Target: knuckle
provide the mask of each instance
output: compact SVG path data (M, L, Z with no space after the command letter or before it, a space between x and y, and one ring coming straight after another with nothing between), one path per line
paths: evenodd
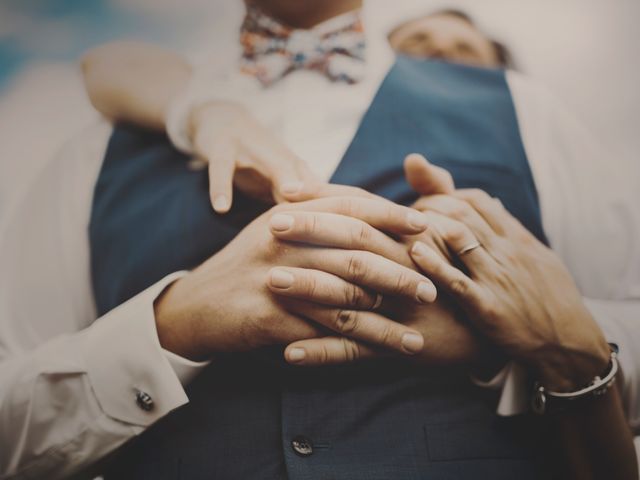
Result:
M495 319L500 317L500 312L498 306L495 301L491 301L487 302L482 302L481 308L482 308L481 314L484 318L489 319Z
M305 215L302 224L302 231L305 235L309 235L309 236L313 235L317 232L318 226L318 220L316 214L312 214L308 215Z
M413 284L412 278L405 271L399 272L395 281L394 290L397 293L402 293L411 289L411 287Z
M396 205L389 203L385 202L383 207L383 216L384 220L388 223L392 223L396 220L404 217L402 216L407 214L400 212Z
M303 280L301 280L303 283L303 291L306 296L310 298L314 298L318 292L318 284L314 276L310 275L311 276L305 276Z
M519 252L515 246L507 242L504 242L502 250L503 256L508 264L517 264L519 261L519 256L520 258ZM525 239L518 238L518 243L522 243Z
M469 291L469 286L468 282L464 277L458 276L450 281L449 287L451 291L454 295L463 297L467 295Z
M412 206L412 208L423 212L427 210L428 210L428 203L426 202L424 197L420 197Z
M345 300L346 304L359 308L363 307L365 303L365 295L362 289L353 284L347 284L345 291Z
M345 216L353 217L353 214L355 210L354 202L352 197L340 197L337 202L337 209L339 213Z
M467 228L462 224L458 222L454 222L450 227L445 233L445 236L448 241L454 244L461 244L465 242L468 236L468 232Z
M461 220L468 216L470 206L465 202L461 201L457 201L453 204L452 204L449 210L449 215L453 218L458 219L456 220Z
M384 345L391 345L395 343L394 340L396 338L394 326L393 328L391 325L384 325L380 330L379 337L380 343Z
M331 356L329 349L325 344L321 345L317 352L317 359L318 363L322 364L326 364L330 362Z
M358 344L352 340L346 338L342 338L341 343L343 350L344 359L349 362L352 362L356 360L360 357L360 350Z
M343 309L338 311L335 318L335 327L337 331L343 334L348 335L353 333L357 329L358 325L358 314L356 311Z
M359 222L353 227L351 236L352 244L358 246L367 245L371 239L372 233L369 227L365 222Z
M352 280L356 282L360 282L364 280L368 275L368 267L365 257L360 253L353 253L350 257L347 266L347 272L349 276Z

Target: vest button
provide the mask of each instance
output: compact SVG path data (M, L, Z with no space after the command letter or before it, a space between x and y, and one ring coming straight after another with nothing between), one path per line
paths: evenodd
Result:
M313 451L313 447L310 440L303 436L296 436L291 442L293 450L299 455L305 457L312 455Z

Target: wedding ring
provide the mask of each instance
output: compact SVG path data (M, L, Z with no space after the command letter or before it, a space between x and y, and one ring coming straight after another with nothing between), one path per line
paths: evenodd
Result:
M378 308L379 308L382 303L383 300L383 296L379 293L377 293L375 302L372 308L371 309L372 311L377 309Z
M479 247L481 247L480 243L476 241L476 242L473 243L466 246L457 252L457 255L460 256L467 254Z

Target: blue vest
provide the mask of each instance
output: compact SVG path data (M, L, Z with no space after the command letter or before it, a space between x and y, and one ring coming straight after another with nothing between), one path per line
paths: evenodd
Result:
M466 368L418 367L400 359L306 370L283 364L280 348L218 359L186 389L191 402L164 418L122 449L111 463L106 477L117 479L286 479L296 480L481 479L546 479L544 463L538 450L540 429L528 416L499 419L495 414L496 394L471 385ZM418 152L451 172L458 187L480 187L499 199L531 232L544 241L536 190L522 144L512 99L502 71L399 58L380 88L331 182L355 185L405 205L417 198L403 177L402 160L407 153ZM163 135L119 125L112 135L95 191L90 233L93 283L98 312L102 315L171 272L194 267L221 249L249 222L268 208L236 191L233 211L218 217L209 205L207 172L188 170L186 159L175 151ZM300 456L291 444L302 438L312 446L312 455Z

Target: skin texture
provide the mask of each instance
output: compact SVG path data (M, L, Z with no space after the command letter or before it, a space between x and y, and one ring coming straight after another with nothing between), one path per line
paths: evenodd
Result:
M569 273L556 255L532 235L495 200L480 190L460 190L451 195L435 195L422 198L415 207L426 212L431 228L444 242L461 268L457 268L441 258L434 249L418 241L411 249L411 256L419 267L434 278L465 310L476 327L511 356L532 366L539 379L550 389L564 391L576 390L606 369L609 359L609 348L599 328L583 304L580 294ZM455 253L479 242L481 246L463 254Z
M373 241L366 251L342 248L368 225L393 234L419 233L425 229L423 214L381 199L341 197L319 199L286 206L287 214L283 213L285 207L275 207L251 223L226 247L190 274L170 286L156 303L156 321L159 338L163 347L188 358L199 359L208 358L216 353L245 351L267 345L286 344L303 338L317 338L332 330L388 349L410 354L418 353L424 345L419 332L380 316L370 318L360 328L348 330L349 318L330 309L313 324L304 319L312 311L322 311L318 304L299 309L299 316L288 312L265 285L268 277L272 283L284 280L271 270L276 264L293 269L307 269L313 276L318 286L314 291L319 295L323 290L340 292L343 298L357 300L362 307L371 308L376 302L371 290L421 304L431 303L437 297L432 282L414 270L389 260L389 246L382 241ZM299 225L302 231L331 230L336 223L342 227L338 236L325 242L323 247L311 248L300 243L283 244L270 233Z
M466 20L449 14L437 14L410 21L404 24L393 31L389 38L389 42L395 51L403 54L420 58L437 58L448 61L453 62L484 67L499 67L500 63L491 40L478 29Z

